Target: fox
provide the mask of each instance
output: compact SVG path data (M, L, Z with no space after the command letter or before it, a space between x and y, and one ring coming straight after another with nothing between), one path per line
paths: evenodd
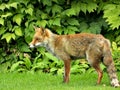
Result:
M45 47L47 51L51 53L55 56L61 60L63 60L64 64L64 75L63 82L67 83L69 82L70 74L71 61L74 60L82 58L86 58L86 59L92 67L96 70L98 75L97 84L100 84L101 81L103 76L103 72L101 68L100 67L100 63L102 63L106 66L108 75L110 79L110 82L111 86L116 87L120 87L120 83L117 76L116 70L112 56L111 48L110 43L110 41L103 36L104 35L98 34L82 33L76 34L60 35L53 33L50 29L41 27L38 27L34 26L35 33L32 40L29 45L30 48L41 47Z

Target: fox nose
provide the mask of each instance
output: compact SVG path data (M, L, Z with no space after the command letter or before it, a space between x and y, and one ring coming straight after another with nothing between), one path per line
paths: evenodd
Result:
M36 46L30 43L29 46L30 48L34 48Z

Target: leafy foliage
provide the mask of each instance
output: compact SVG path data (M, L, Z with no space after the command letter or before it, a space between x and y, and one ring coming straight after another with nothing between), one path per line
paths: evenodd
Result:
M120 71L119 66L120 68L120 49L115 42L112 43L112 47L113 51L112 49L113 53L113 59L114 59L117 70Z
M120 7L119 3L120 4L118 0L65 0L33 0L35 1L29 0L1 0L0 3L0 54L1 52L0 58L0 62L2 65L1 67L5 68L6 71L17 71L21 72L26 71L37 71L50 72L54 74L59 73L61 74L63 71L63 63L48 53L42 48L38 48L34 50L29 49L28 43L29 44L30 43L34 33L33 26L35 24L39 26L50 28L52 31L58 34L66 34L81 33L83 32L99 34L101 33L111 40L111 41L115 41L118 46L120 45L120 35L119 37L120 13L119 9ZM93 71L86 62L82 63L84 62L75 61L72 65L72 72L70 73L83 73L87 71L85 70L91 71L89 72ZM116 59L119 56L115 55ZM115 52L117 52L116 49ZM27 58L26 56L27 53Z
M104 8L104 16L102 17L106 18L106 20L112 29L118 28L116 29L118 29L120 25L120 13L119 8L120 10L120 5L118 4L119 5L113 4L106 4L108 5L104 6L103 10Z

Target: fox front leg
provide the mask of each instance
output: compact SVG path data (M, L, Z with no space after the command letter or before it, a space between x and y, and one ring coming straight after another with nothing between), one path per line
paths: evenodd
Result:
M68 83L69 82L70 72L70 62L72 61L68 60L64 60L64 71L65 69L64 74L64 83Z

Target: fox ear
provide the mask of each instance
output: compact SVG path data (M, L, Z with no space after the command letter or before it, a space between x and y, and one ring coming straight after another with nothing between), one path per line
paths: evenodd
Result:
M39 27L34 25L33 27L35 31L40 31L43 35L45 33L45 29L43 27Z
M49 29L45 29L45 36L50 37L50 36L52 33Z
M40 28L34 25L33 27L35 31L37 28Z
M43 33L43 28L35 25L33 27L35 31L42 31Z
M42 32L42 34L45 34L45 29L42 27L40 27L40 28Z

